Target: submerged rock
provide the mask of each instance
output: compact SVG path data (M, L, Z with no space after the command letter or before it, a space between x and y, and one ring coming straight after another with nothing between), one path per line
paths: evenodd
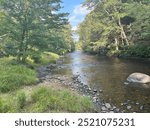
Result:
M144 106L140 106L140 110L143 110L144 108Z
M134 73L130 75L129 76L127 79L128 82L138 83L147 84L145 83L150 83L150 76L142 73Z
M100 93L104 92L102 91L104 90L99 90Z
M55 64L51 64L46 67L46 68L51 70L56 68L58 66Z
M110 109L111 107L112 106L108 103L105 103L106 108Z
M131 106L127 106L127 108L129 111L132 107Z
M108 107L107 109L104 105L102 108L101 106L101 110L104 111L108 111Z
M94 89L93 92L97 93L97 89Z
M93 101L94 103L98 102L98 98L97 97L93 97Z

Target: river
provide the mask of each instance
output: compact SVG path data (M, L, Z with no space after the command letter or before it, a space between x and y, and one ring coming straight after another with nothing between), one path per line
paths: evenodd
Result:
M101 95L100 93L100 98L112 104L113 104L125 112L150 112L150 84L145 85L135 84L125 84L126 80L126 79L131 73L135 72L139 72L144 73L150 75L150 62L142 60L113 58L102 56L95 56L83 53L82 51L76 51L74 52L66 55L57 62L58 66L60 63L60 68L54 73L56 73L64 75L80 75L80 80L85 84L86 84L92 88L95 89L102 91Z

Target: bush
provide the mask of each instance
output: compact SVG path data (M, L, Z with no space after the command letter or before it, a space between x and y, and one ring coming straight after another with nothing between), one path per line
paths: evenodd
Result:
M133 45L131 46L126 46L124 50L121 51L120 55L122 56L135 57L146 58L150 58L150 46L146 45Z

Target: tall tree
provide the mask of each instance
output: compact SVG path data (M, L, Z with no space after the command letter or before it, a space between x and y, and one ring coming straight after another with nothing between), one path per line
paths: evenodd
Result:
M150 14L148 10L150 10L150 4L149 0L86 0L84 4L86 6L87 6L92 9L91 13L87 15L84 21L80 24L79 28L80 42L82 42L83 46L84 49L98 53L106 53L110 52L113 53L117 53L121 51L123 51L131 46L135 45L140 42L143 47L145 42L149 43L150 29L149 20L150 22Z
M28 55L32 55L36 53L41 53L39 52L46 50L50 43L51 45L51 41L53 38L52 33L59 30L60 29L67 23L67 21L66 17L68 14L58 12L61 8L60 3L62 2L59 0L5 0L1 2L0 7L1 11L5 16L1 23L2 28L0 30L3 35L7 34L7 38L5 40L4 49L6 54L10 55L17 56L17 60L20 62L24 62Z

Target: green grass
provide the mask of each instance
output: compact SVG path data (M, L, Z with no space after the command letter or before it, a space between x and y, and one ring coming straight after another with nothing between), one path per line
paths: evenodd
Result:
M27 97L25 93L20 91L16 91L18 92L14 92L5 94L1 94L0 99L0 113L14 113L21 112L24 106L26 105L27 101L26 102Z
M35 88L31 86L31 88L26 87L23 85L31 85L36 83L37 81L36 75L37 77L37 75L35 70L29 68L25 65L17 64L17 63L13 57L8 57L10 58L0 58L0 113L6 113L27 112L35 112L33 113L49 112L93 112L94 110L93 104L89 98L87 97L80 96L80 95L70 90L64 88L62 89L57 89L53 87L42 87L36 86ZM59 56L53 53L50 53L46 52L42 54L41 62L36 65L42 65L55 62L59 57Z
M37 77L36 71L27 67L28 66L17 64L18 63L14 60L16 59L12 57L6 58L6 57L4 58L0 58L0 92L7 92L15 90L19 88L24 85L26 85L35 84L37 80L36 75ZM29 58L27 60L27 65L32 68L43 65L56 62L56 61L59 57L58 55L50 52L44 52L41 56L40 60L39 58L39 63L35 63L34 60L33 60Z
M0 92L7 92L15 90L19 88L24 85L28 85L36 83L37 79L36 77L36 73L35 71L30 69L23 65L12 65L12 63L13 63L11 58L3 58L1 59L0 60Z
M33 58L28 57L26 61L28 65L29 64L30 66L37 67L42 65L46 65L52 63L56 63L56 59L57 61L59 59L59 55L56 54L51 52L45 52L40 55L41 56L36 57L36 60L32 59Z
M92 104L89 98L85 97L83 97L68 90L64 90L58 91L59 90L44 88L45 87L35 90L32 94L32 100L33 104L31 108L31 112L43 112L48 111L53 112L57 111L57 112L61 111L68 112L87 112L92 110Z
M41 56L40 62L43 66L44 65L51 63L55 63L57 59L58 60L59 59L59 55L56 54L51 52L44 52Z
M90 99L88 97L84 97L77 94L71 91L66 89L62 90L52 88L40 87L38 88L34 88L30 93L26 90L20 90L17 92L0 96L0 112L9 112L7 113L14 112L32 112L36 113L47 112L93 112L94 108L92 103Z

